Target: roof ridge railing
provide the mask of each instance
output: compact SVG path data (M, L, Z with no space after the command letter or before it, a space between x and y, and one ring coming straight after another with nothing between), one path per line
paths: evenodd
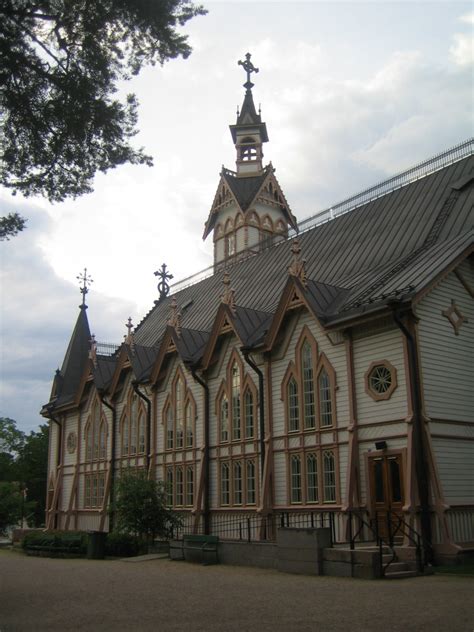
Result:
M289 238L318 226L355 209L368 202L378 198L462 159L474 153L474 138L469 139L417 164L410 168L372 186L336 204L305 219L298 223L298 230L290 229L288 233ZM179 291L213 275L215 271L222 268L211 265L200 271L178 281L171 285L173 292ZM276 242L269 238L260 244L261 251L285 242L285 240ZM233 265L241 262L256 253L249 249L248 256L244 255L236 261L227 265ZM232 171L224 167L225 171Z
M298 232L303 232L352 210L366 203L402 187L468 156L474 153L474 137L463 142L430 158L419 163L410 168L372 186L336 204L305 219L298 223ZM289 231L293 236L297 231Z
M121 346L120 344L96 341L96 354L103 356L111 356L115 354L119 350Z

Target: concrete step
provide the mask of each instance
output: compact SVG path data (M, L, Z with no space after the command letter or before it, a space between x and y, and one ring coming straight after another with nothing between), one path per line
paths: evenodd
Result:
M388 567L386 572L390 573L395 572L410 570L415 570L408 563L404 562L393 561Z
M416 571L409 570L405 570L397 571L390 572L390 567L385 574L385 579L401 579L415 577L418 575Z

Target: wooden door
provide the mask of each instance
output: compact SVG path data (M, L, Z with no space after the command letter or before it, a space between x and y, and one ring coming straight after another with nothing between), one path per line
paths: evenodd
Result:
M372 504L373 518L377 520L379 534L387 543L390 537L390 533L395 533L398 523L398 517L403 517L403 506L404 502L403 485L402 458L401 454L392 454L369 457L369 473ZM402 535L398 532L395 536L395 541L402 541Z

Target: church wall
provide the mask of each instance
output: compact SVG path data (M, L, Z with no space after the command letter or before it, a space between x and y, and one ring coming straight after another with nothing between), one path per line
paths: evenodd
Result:
M354 337L354 372L358 414L358 422L359 426L394 420L401 420L406 418L408 410L407 405L407 393L403 343L401 331L392 328L372 335L370 330L363 332L363 337ZM371 364L371 362L387 361L396 369L397 375L396 379L397 385L389 399L376 401L366 392L366 380L365 376Z
M419 319L418 331L424 394L425 411L428 416L437 419L462 421L474 423L474 302L457 276L453 272L419 302L416 308L416 314ZM455 335L454 328L442 312L449 309L453 300L466 319L459 328L459 335ZM466 260L457 268L463 277L474 289L474 263Z
M273 354L272 367L272 416L274 460L275 502L278 507L288 505L289 499L288 451L294 451L300 448L321 447L321 453L325 446L337 446L336 455L338 466L338 502L342 501L345 488L348 453L347 448L348 437L347 428L349 416L348 386L346 364L346 353L344 344L332 344L313 316L306 311L301 311L295 321L288 321L288 333ZM286 436L285 405L282 399L282 385L290 362L296 363L296 347L306 326L317 341L318 359L323 353L335 372L335 408L336 422L334 426L319 433L315 431L304 432L302 440L300 434Z
M474 504L474 433L471 433L470 441L459 438L433 438L433 448L435 453L439 475L443 486L445 501L450 505Z

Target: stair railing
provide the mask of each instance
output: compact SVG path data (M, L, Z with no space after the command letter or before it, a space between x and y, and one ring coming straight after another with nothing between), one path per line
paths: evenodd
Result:
M387 523L390 543L392 547L396 535L399 534L407 538L411 544L415 547L416 555L417 570L422 573L424 570L424 562L421 543L422 541L421 534L398 513L389 510L387 513Z
M361 512L352 510L348 512L349 522L349 531L350 549L354 550L356 541L365 526L375 537L376 544L378 548L379 562L380 576L384 577L387 569L396 558L396 554L392 545L384 541L379 532L379 527L376 513L375 520L370 519L367 521L361 516ZM384 565L383 562L383 555L384 545L391 551L392 556L388 563ZM353 531L353 516L359 521L359 526L355 533Z

